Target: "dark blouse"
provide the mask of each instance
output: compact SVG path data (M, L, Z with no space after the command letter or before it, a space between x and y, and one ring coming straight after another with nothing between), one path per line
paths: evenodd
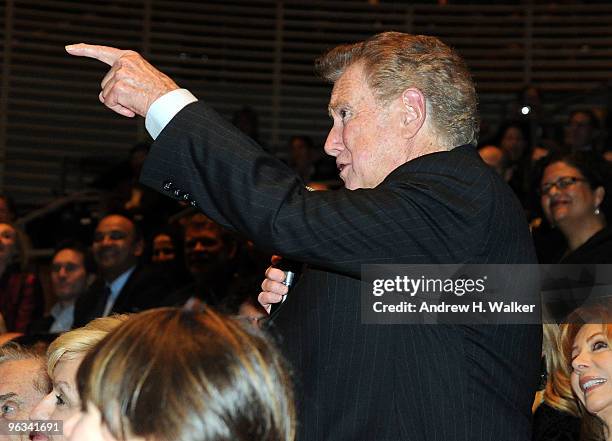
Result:
M612 227L606 227L594 235L578 248L560 260L560 263L569 264L608 264L612 263Z
M18 267L13 265L8 267L0 279L0 313L3 316L8 332L26 332L30 322L34 319L42 316L44 305L42 294L38 280L33 273L19 271Z
M569 414L555 409L543 402L537 409L533 417L533 432L532 441L579 441L580 437L580 419Z

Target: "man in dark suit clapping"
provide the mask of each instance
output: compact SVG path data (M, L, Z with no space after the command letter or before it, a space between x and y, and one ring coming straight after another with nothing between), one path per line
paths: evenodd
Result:
M309 265L274 320L276 331L281 335L284 352L295 367L299 426L297 440L356 440L379 441L403 440L524 441L530 440L530 409L539 366L540 331L538 326L400 326L364 325L360 318L360 272L363 264L424 263L535 263L535 254L520 205L507 185L481 161L475 149L478 133L475 89L464 61L437 38L388 32L355 44L335 48L318 62L319 72L334 85L328 111L333 121L324 149L335 158L345 189L308 193L297 175L244 136L211 109L133 52L98 46L76 45L66 48L72 54L97 58L113 66L102 82L101 102L122 115L145 115L147 128L155 140L140 179L147 185L199 207L216 222L241 232L261 247ZM280 273L270 270L260 300L265 304L280 301Z

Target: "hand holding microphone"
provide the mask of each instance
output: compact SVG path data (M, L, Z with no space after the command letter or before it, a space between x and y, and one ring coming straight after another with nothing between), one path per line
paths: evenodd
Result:
M268 313L272 313L272 306L280 305L284 300L290 288L296 284L301 272L303 264L302 263L283 258L276 255L272 257L272 265L266 271L266 277L261 286L262 291L259 295L258 299L261 305L265 308Z

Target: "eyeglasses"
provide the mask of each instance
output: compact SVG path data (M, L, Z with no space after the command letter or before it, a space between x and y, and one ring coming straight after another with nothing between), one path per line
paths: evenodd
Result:
M160 248L153 250L153 254L154 256L167 255L171 255L175 253L175 249L173 248L168 248L170 247L166 248Z
M545 184L540 187L539 192L540 195L548 195L554 186L559 190L563 190L579 182L587 182L587 179L571 176L565 176L557 179L557 180Z
M113 230L109 232L102 232L100 231L95 233L93 240L95 242L103 242L105 237L108 237L112 241L117 241L125 239L128 237L128 233L121 231Z
M66 271L64 272L70 273L76 271L80 268L80 265L79 265L72 263L66 263L62 264L58 263L56 264L52 264L51 268L51 272L58 273L60 272L62 268Z

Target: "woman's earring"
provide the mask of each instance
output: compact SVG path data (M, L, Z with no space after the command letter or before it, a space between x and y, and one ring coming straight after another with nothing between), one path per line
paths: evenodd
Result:
M600 214L600 210L599 207L596 207L594 211L595 216L596 215L599 215Z

